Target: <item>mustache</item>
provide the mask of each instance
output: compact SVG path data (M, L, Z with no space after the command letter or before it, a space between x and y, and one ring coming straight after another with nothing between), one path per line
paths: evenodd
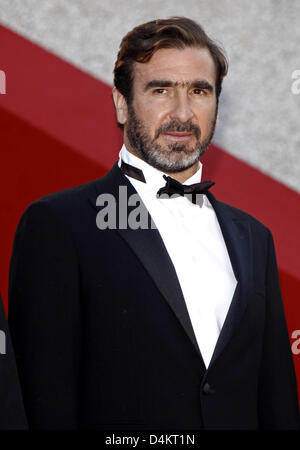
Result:
M173 121L167 124L162 124L157 130L155 134L155 140L161 133L172 132L186 132L193 133L197 139L199 139L201 135L201 131L199 127L198 126L194 124L189 122L187 123L182 123L178 121Z

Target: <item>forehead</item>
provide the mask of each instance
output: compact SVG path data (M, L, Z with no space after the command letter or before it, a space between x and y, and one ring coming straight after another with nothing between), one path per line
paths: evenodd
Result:
M214 86L216 79L216 71L214 61L207 48L185 48L183 49L161 49L157 51L147 63L140 63L136 62L134 65L134 81L135 87L141 86L153 79L169 80L173 82L181 83L185 83L200 79L204 79L209 82Z

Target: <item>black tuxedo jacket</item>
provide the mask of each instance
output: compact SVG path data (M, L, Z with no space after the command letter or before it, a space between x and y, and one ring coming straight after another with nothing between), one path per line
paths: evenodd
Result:
M100 230L96 225L96 198L103 193L113 194L118 204L119 186L127 186L128 196L136 192L116 164L109 173L99 180L45 197L30 205L22 217L16 233L11 265L10 282L9 322L16 354L26 410L30 427L39 428L224 429L253 429L260 428L293 429L299 426L296 380L281 297L272 237L267 228L247 214L216 200L212 194L208 195L218 217L238 284L209 367L205 367L194 334L176 272L158 231L154 229L114 229Z
M18 376L14 353L8 328L5 312L0 294L0 430L18 430L27 428L27 422L24 408Z

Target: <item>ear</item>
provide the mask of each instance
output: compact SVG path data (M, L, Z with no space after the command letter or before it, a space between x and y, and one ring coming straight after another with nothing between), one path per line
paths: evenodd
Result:
M216 121L216 126L218 126L219 122L219 114L217 114Z
M115 107L116 111L117 121L120 123L124 125L127 121L128 113L127 103L124 97L115 86L114 86L112 90L112 94Z

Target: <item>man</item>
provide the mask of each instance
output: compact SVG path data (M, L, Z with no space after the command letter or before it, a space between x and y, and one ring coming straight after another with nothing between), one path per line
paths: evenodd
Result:
M0 430L8 430L25 429L27 428L27 424L22 397L17 371L16 363L6 319L5 313L0 294Z
M201 177L200 157L209 145L214 132L222 80L227 71L227 61L221 50L195 22L186 18L151 21L134 29L123 38L115 67L115 84L113 94L118 124L124 129L124 141L119 160L105 177L90 183L45 197L29 206L17 229L11 265L9 321L18 359L25 404L30 428L222 429L295 429L299 424L296 382L280 291L273 242L270 231L248 214L216 200L209 190L210 182L199 185Z

